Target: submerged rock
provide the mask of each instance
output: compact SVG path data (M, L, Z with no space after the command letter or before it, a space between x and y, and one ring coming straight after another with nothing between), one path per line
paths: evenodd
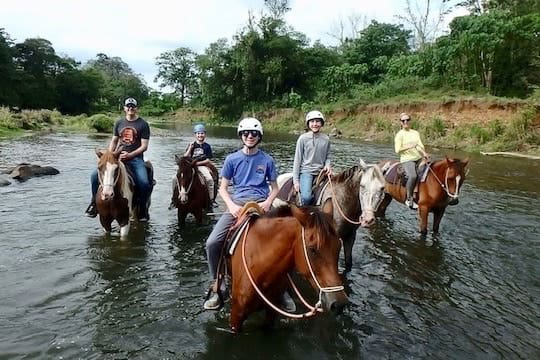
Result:
M56 168L49 166L43 166L32 164L22 163L4 172L11 178L21 181L24 181L30 178L34 177L59 174L59 172Z

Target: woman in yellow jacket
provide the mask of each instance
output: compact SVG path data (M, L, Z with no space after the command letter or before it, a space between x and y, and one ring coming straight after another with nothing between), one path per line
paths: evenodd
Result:
M417 209L418 205L414 202L413 193L417 178L417 170L421 159L424 158L429 159L429 154L425 150L418 131L411 129L410 125L411 117L406 113L400 114L401 129L396 135L394 141L395 151L400 157L400 161L408 178L406 183L407 197L405 204L412 209Z

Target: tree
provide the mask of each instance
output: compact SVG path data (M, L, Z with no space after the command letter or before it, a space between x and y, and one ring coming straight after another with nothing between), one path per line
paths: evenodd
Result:
M175 50L166 52L161 54L156 59L156 64L159 68L155 81L161 80L160 88L171 87L179 98L183 106L187 101L198 94L198 89L196 59L196 53L186 47L182 47Z
M0 105L18 105L18 92L15 85L16 79L16 72L13 60L14 53L13 42L3 28L0 28L0 79L3 79L0 83Z

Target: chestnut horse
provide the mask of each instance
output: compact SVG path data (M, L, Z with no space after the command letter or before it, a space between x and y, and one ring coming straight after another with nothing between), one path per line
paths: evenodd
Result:
M197 170L196 162L189 157L175 155L175 160L178 166L176 177L176 185L173 189L173 204L177 209L178 221L181 226L184 226L187 215L190 213L194 215L197 224L202 224L203 220L203 212L206 208L210 207L212 199L210 199L208 192L208 188L204 180ZM217 170L212 165L210 168L215 184L214 189L217 189Z
M375 223L375 214L384 196L385 180L381 170L377 165L368 165L361 158L359 164L322 180L318 186L322 191L318 197L317 204L324 204L329 201L333 202L333 216L339 236L343 242L343 249L345 264L345 273L352 269L352 251L358 227L369 228ZM291 172L278 176L278 186L282 187L286 180L293 178ZM280 199L274 202L274 206L281 205Z
M99 187L96 196L96 206L99 216L100 222L106 232L110 232L112 228L112 223L115 219L120 227L120 236L123 237L127 236L130 226L130 217L137 218L138 210L133 207L134 191L134 184L132 178L128 174L127 167L119 159L121 148L114 152L96 149L96 154L98 157L98 171ZM146 166L149 173L149 179L153 188L153 169L150 162L146 160ZM150 204L150 196L146 205L148 208Z
M427 164L428 168L425 177L425 181L420 181L414 196L418 205L419 227L420 232L424 237L427 233L428 221L428 213L433 212L433 233L438 234L441 220L448 205L456 205L459 201L459 193L466 177L466 168L469 162L468 158L462 160L445 157L447 158ZM378 216L384 216L387 207L392 200L392 198L399 202L404 203L406 199L406 188L404 184L404 174L401 170L401 165L396 161L384 161L379 164L385 173L386 181L386 185L385 189L386 193L377 213ZM397 169L397 176L393 176L393 180L389 178L391 168ZM419 180L423 175L419 172Z
M232 280L232 294L230 320L231 329L235 332L241 331L242 324L251 313L260 309L266 309L267 321L273 320L278 312L293 318L305 318L324 311L339 313L348 302L338 270L338 260L340 248L340 242L331 217L332 207L330 202L322 211L314 207L297 208L294 204L289 207L281 207L257 218L251 218L250 223L241 236L238 247L231 256L229 263ZM319 302L313 307L303 300L305 305L312 311L305 314L293 314L285 313L274 305L279 303L279 299L287 287L288 274L294 269L307 280L319 295Z

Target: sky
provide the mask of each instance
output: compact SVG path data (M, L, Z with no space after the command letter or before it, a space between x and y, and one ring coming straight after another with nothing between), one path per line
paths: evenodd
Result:
M71 57L82 63L95 58L98 53L103 53L110 57L119 57L130 66L135 73L142 75L149 86L158 90L158 84L153 81L158 71L155 60L161 53L181 47L187 47L201 55L210 44L221 38L231 41L234 35L247 24L250 11L258 19L264 7L264 0L133 0L129 1L101 0L82 1L76 0L2 0L0 8L0 25L15 42L21 42L29 38L40 37L50 41L57 54ZM333 45L337 42L331 34L336 34L335 30L340 21L346 24L351 16L362 19L362 24L373 20L389 23L398 23L395 15L403 13L407 0L289 0L290 10L285 17L286 22L296 30L307 35L312 42L318 40L327 45Z

